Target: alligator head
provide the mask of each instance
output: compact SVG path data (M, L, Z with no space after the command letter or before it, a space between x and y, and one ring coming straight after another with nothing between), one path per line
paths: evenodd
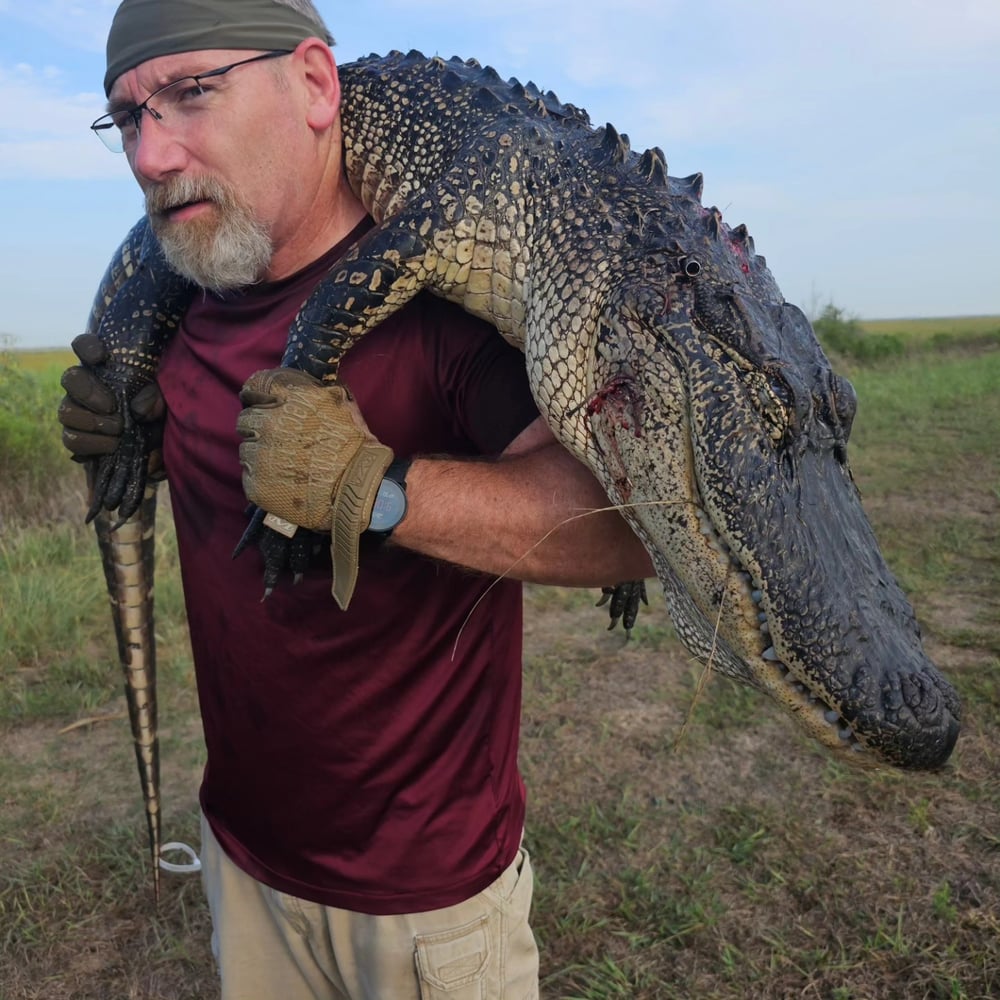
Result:
M770 693L814 739L857 762L930 769L946 761L958 736L959 697L924 654L913 610L885 563L864 511L847 462L847 445L857 401L850 383L834 373L803 313L784 301L744 227L730 230L715 209L705 210L695 196L681 212L676 200L668 219L608 295L594 343L593 380L585 410L591 464L604 469L603 481L653 556L678 633L690 650L722 671Z

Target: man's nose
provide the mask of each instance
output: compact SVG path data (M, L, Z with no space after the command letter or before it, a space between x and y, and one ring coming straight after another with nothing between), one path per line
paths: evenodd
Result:
M148 110L143 117L135 145L130 152L130 164L136 176L154 182L161 180L164 176L176 173L184 167L188 159L188 154L178 134L170 129L169 124Z

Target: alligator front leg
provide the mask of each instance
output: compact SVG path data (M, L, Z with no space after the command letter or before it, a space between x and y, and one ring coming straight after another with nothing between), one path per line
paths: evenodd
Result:
M418 233L419 223L427 214L422 202L421 207L392 220L392 225L375 226L342 258L320 282L293 322L281 366L301 369L324 382L336 382L342 356L363 335L414 297L430 280L429 266L438 258L432 247ZM329 544L329 538L279 520L252 505L248 510L251 519L233 554L234 558L255 543L264 559L264 597L268 596L283 578L290 575L295 583Z
M136 513L145 494L149 456L154 447L153 426L136 418L131 405L137 394L154 380L160 357L177 329L194 292L194 286L175 273L168 265L145 217L131 230L108 269L96 297L86 334L97 334L105 354L88 365L113 394L125 426L116 451L95 460L87 521L93 520L100 511L118 511L118 523L124 523Z

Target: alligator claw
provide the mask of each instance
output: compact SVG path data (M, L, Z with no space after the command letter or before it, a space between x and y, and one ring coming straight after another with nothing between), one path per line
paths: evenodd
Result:
M648 606L648 601L645 580L623 582L613 587L609 586L602 588L602 596L594 606L601 607L610 602L609 609L610 623L607 630L613 630L620 620L628 638L635 623L639 612L640 602Z
M124 425L119 444L113 453L101 456L94 461L93 488L90 506L85 520L89 524L101 510L117 511L118 517L111 530L115 530L127 521L137 511L145 493L149 456L152 449L152 432L149 426L135 420L132 416L124 393L118 393L118 411L123 415Z
M291 575L293 584L300 582L305 572L315 561L329 540L325 535L301 528L290 538L265 525L266 512L252 504L247 509L250 521L233 553L234 559L251 545L257 544L264 562L263 584L265 600L271 594L286 572Z
M264 529L263 520L266 515L264 511L251 504L246 508L245 512L250 519L243 533L232 554L233 559L237 558L242 552L256 542Z

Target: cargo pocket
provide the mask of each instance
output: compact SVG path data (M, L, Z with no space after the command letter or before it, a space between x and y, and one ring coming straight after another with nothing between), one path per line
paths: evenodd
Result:
M488 915L448 931L415 936L416 959L422 1000L482 1000L486 997L487 973L491 955Z

